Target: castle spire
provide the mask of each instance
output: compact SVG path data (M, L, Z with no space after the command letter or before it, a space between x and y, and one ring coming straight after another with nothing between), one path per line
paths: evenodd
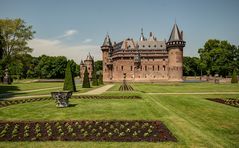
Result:
M110 38L108 34L108 31L107 34L105 38L102 46L112 46L112 44Z
M140 41L145 41L145 38L143 34L143 28L141 28L141 32Z
M168 41L170 42L171 41L182 41L182 39L183 41L182 36L176 23L175 21L175 23L172 30L170 37Z

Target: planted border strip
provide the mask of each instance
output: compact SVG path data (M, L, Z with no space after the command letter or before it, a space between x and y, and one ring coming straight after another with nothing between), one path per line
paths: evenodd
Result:
M13 100L8 100L0 101L0 107L5 107L11 105L26 103L34 102L38 101L53 100L53 98L49 97L47 98L33 98L29 99ZM90 95L87 95L83 96L75 96L70 99L141 99L141 97L139 96L98 96Z
M239 99L231 98L205 98L208 100L219 103L232 106L235 107L239 107Z
M177 141L176 139L164 124L160 121L132 120L128 121L124 120L94 120L96 121L88 120L76 120L72 121L16 121L0 121L0 141L97 141L132 142L146 141L148 142Z
M141 97L139 96L95 96L89 95L85 95L83 96L75 96L72 98L85 99L141 99Z

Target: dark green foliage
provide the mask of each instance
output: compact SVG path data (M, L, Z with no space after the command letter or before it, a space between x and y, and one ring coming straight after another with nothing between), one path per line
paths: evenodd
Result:
M233 70L232 79L231 78L231 83L238 83L237 74L235 70Z
M200 61L199 65L202 70L208 74L206 75L213 75L217 73L218 74L223 76L227 76L231 74L229 73L232 73L233 69L239 69L239 48L234 45L231 44L227 41L222 41L214 39L209 39L205 44L203 48L198 49L198 52L200 56Z
M67 65L65 73L65 78L63 90L71 91L75 92L76 90L76 88L73 75L72 72L70 62L68 62Z
M85 69L83 81L82 88L90 88L89 74L86 66Z
M198 64L199 62L199 58L197 57L187 57L187 56L183 58L183 75L186 76L196 76L200 75L200 69Z
M102 60L99 60L95 62L94 61L95 67L96 72L101 71L102 71L103 67Z
M92 78L92 86L98 86L99 85L98 83L97 74L96 76L96 71L95 66L93 61L93 65Z
M99 79L99 85L103 85L104 84L103 81L103 76L100 72Z

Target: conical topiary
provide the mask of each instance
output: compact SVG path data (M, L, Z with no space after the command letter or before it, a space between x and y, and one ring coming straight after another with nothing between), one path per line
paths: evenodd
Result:
M237 74L234 68L231 80L231 83L238 83Z
M99 79L99 85L103 85L103 76L100 72Z
M71 91L75 92L76 90L75 82L74 81L74 77L72 73L70 62L68 62L67 65L65 73L65 77L63 90Z
M89 74L86 66L85 69L83 81L82 88L90 88Z
M98 82L95 70L93 70L92 75L92 86L98 86L99 85Z

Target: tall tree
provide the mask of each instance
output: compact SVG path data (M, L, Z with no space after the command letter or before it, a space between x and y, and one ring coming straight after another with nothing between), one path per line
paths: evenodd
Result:
M9 64L12 62L12 58L15 56L19 55L23 55L27 53L32 51L32 49L31 48L27 46L27 42L33 38L33 33L34 35L35 31L32 31L32 26L27 26L25 22L21 19L0 19L0 23L1 33L3 38L2 41L4 41L3 48L2 46L3 54L4 64Z
M71 66L69 61L67 64L67 65L65 73L65 78L63 90L66 90L75 92L76 90L75 82L74 81L74 77L73 76Z
M89 74L87 70L87 66L85 69L83 81L82 88L90 88Z
M92 75L92 86L98 86L98 84L99 86L97 77L96 73L95 62L93 62L93 66L92 64L93 68Z
M101 71L102 71L103 67L102 60L98 60L94 62L96 72Z
M232 45L226 41L222 41L214 39L210 39L205 43L204 47L199 49L198 52L200 56L200 64L204 69L207 73L208 75L220 74L218 75L226 76L230 75L231 72L232 74L233 69L239 69L238 63L239 59L238 54L239 56L239 48L238 48L234 45Z

